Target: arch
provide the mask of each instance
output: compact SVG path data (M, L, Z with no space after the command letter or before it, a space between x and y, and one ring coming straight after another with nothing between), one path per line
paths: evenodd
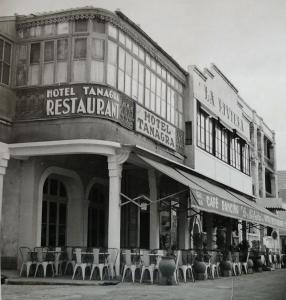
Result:
M85 213L86 217L86 222L85 226L86 230L86 244L89 246L94 246L107 247L107 235L108 225L106 221L108 218L108 179L101 178L97 177L93 177L89 182L86 189L85 197L87 204ZM93 200L100 199L98 197L103 197L104 202L93 202ZM96 189L100 194L96 193L96 199L91 199L94 195L95 190L92 189Z
M37 228L36 245L39 246L41 245L41 234L42 212L43 186L46 180L49 176L53 174L59 177L61 181L65 184L67 190L68 202L68 208L67 231L67 240L69 244L73 244L84 243L84 230L83 219L82 206L81 200L83 199L84 191L83 185L81 180L79 176L75 171L54 166L47 168L42 174L39 181L38 190L38 196L37 219ZM68 222L69 218L73 220L73 222ZM75 213L77 213L77 218L75 218ZM72 232L75 232L75 236L73 236Z

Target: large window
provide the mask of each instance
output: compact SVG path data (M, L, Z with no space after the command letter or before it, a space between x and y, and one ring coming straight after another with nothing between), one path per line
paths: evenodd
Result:
M201 108L198 102L197 119L197 145L204 150L214 155L221 160L248 175L250 175L250 164L249 149L249 145L234 132L230 131L217 121L215 121Z
M214 126L214 120L203 111L204 110L198 109L197 118L197 134L198 146L203 149L210 153L213 153L213 146Z
M67 212L67 201L68 201L66 189L63 183L59 180L50 176L45 182L43 190L42 216L41 235L41 246L66 246L66 234Z
M167 68L146 52L144 48L127 34L111 24L102 22L96 19L81 19L69 23L65 22L56 24L49 24L22 30L18 35L23 39L31 39L17 47L16 86L37 85L49 85L57 83L74 82L87 82L107 84L117 89L175 126L183 129L183 85ZM4 65L4 47L8 48L2 41L1 48L1 74L3 68L9 68L8 64ZM6 63L9 57L5 54Z
M10 79L10 74L11 56L11 44L6 41L5 41L2 39L0 39L0 83L2 83L8 85L9 85Z

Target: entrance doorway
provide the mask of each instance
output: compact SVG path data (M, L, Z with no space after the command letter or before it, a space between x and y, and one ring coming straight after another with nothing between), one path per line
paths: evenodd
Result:
M66 231L67 209L67 205L68 199L66 189L64 184L60 180L53 176L49 176L44 183L43 192L42 216L41 233L41 245L54 247L59 246L65 246L66 242Z
M88 215L88 237L87 241L88 247L107 247L106 243L105 238L107 219L106 214L106 189L103 185L96 183L92 187L89 193L89 197L88 198L89 202Z

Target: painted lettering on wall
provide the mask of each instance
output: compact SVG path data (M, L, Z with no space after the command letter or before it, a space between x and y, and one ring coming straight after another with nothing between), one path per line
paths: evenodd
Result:
M136 104L136 131L141 133L159 142L172 149L176 150L176 128L170 124L166 122L154 114L148 111L142 107Z
M46 116L65 116L77 114L84 115L86 114L100 116L116 120L119 120L120 98L118 93L109 88L98 86L75 86L71 87L47 89L46 94Z

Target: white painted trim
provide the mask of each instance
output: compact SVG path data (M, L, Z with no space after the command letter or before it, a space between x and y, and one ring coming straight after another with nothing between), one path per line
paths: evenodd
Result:
M70 140L48 141L40 142L20 143L8 144L9 150L12 157L20 159L24 157L37 156L55 155L70 154L79 154L83 153L88 154L111 155L115 154L116 149L121 148L121 144L116 142L106 141L102 140L84 139L77 139L75 140Z
M67 177L73 179L79 190L82 194L84 189L80 177L75 171L58 167L52 166L53 167L48 167L42 174L39 183L38 187L37 216L37 224L36 241L36 245L39 246L41 245L41 232L42 214L42 210L43 190L44 184L46 179L52 174L63 176L62 180L64 184L65 182L64 177ZM68 197L68 201L71 201L71 194L68 187L68 184L65 184L67 191ZM84 238L84 232L83 230L82 235ZM68 220L68 215L67 218ZM82 222L83 224L83 219Z

